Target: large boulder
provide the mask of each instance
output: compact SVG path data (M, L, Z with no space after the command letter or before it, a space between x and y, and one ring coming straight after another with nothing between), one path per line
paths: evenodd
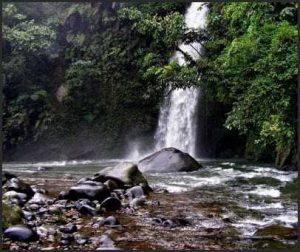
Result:
M175 148L171 147L172 148L165 148L143 159L138 162L138 167L141 172L146 173L164 173L171 172L192 171L197 170L203 166L198 163L195 159L188 154L184 153L179 150Z
M96 174L94 176L94 180L99 181L110 180L115 181L118 185L123 186L132 186L141 185L145 188L150 189L150 188L147 181L143 175L139 170L136 164L128 162L124 162L119 164L114 167L108 167L100 171Z

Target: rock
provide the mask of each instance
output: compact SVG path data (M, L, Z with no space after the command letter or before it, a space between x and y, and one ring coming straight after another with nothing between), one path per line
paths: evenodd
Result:
M5 193L4 193L2 197L4 201L5 200L8 200L17 199L19 203L23 204L27 202L27 198L28 199L26 194L24 193L19 193L15 191L9 191Z
M112 192L111 193L112 196L120 200L123 200L125 198L124 194L125 190L121 189L117 189Z
M106 178L106 180L110 179L117 183L120 187L121 188L123 188L125 184L126 185L133 186L140 185L140 183L144 183L147 188L150 188L147 181L136 165L132 163L128 162L124 162L119 164L114 167L108 167L100 171L96 174L95 175L94 180L96 179L100 180L100 177L102 180Z
M108 188L111 192L112 191L116 189L119 189L119 185L114 181L110 179L109 179L105 182L104 183Z
M10 173L6 171L3 171L2 174L2 186L9 180L12 178L16 178L16 175Z
M39 209L40 209L40 205L36 204L31 204L27 206L28 211L29 210L36 211Z
M69 192L68 192L63 191L59 193L58 198L59 200L66 199L69 197Z
M84 236L83 236L80 234L76 234L74 237L77 244L82 245L86 244L88 240L88 238Z
M101 225L105 225L112 226L119 225L119 223L118 218L117 220L114 216L110 216L104 219L104 220L100 222Z
M48 213L49 212L48 208L42 207L41 207L38 212L39 215L44 215Z
M26 211L23 210L22 212L22 216L25 220L30 221L34 220L35 217L32 212Z
M105 208L106 211L113 211L117 210L121 208L121 202L117 199L113 197L110 197L106 199L101 203L101 209L104 208Z
M28 227L24 225L18 225L10 227L4 231L4 236L10 238L11 240L18 241L22 241L26 242L33 241L37 241L39 238L38 234L34 231Z
M12 206L4 202L2 202L2 214L3 222L2 224L4 229L9 227L10 226L22 223L22 212L20 207L16 206Z
M176 227L185 226L190 225L190 222L184 219L180 218L174 218L170 219L162 218L153 218L152 220L152 224L157 225L158 225L171 228Z
M7 191L14 191L26 194L29 197L27 198L31 198L34 194L34 192L30 185L24 182L17 178L11 178L11 179L7 181L7 186L6 184Z
M96 203L88 199L78 199L80 200L76 201L76 207L79 205L88 205L94 208L96 207Z
M69 225L58 228L60 229L58 230L64 233L73 233L77 231L78 230L76 225L70 224Z
M40 236L38 237L46 238L48 235L48 231L46 227L44 226L41 226L37 227L37 234Z
M61 244L66 245L73 241L75 239L73 235L71 234L62 234L61 239Z
M99 239L101 246L102 247L108 248L112 248L114 247L114 243L110 236L111 235L105 234L104 234L100 237L100 241Z
M55 247L44 247L46 248L41 248L41 250L55 250Z
M77 209L81 214L94 216L97 215L97 210L94 208L88 205L80 205L76 207L78 208Z
M32 198L27 202L30 204L36 204L43 205L47 203L50 199L51 198L49 198L43 194L38 192L36 192Z
M277 236L280 238L297 238L297 230L296 228L282 227L284 226L275 225L271 225L257 230L254 235L257 236L270 236L272 237Z
M177 172L186 171L192 171L197 170L202 167L197 161L188 154L184 153L177 149L170 147L172 148L165 148L143 159L138 162L138 167L141 172L145 173L149 173L153 172L158 173Z
M81 183L74 186L69 190L68 197L69 199L74 200L85 198L92 200L97 200L101 202L105 199L110 196L110 193L108 189L103 183L99 182L90 181L86 181L86 182Z
M83 183L83 182L91 180L92 179L86 178L80 178L82 179L78 180L77 184ZM100 182L101 182L101 181L100 180Z
M144 196L144 191L142 187L140 186L135 186L131 188L126 190L125 196L127 196L129 200L132 200L134 198L138 198Z
M61 210L58 206L54 205L52 207L51 205L48 209L50 214L57 214L61 213Z
M144 196L139 198L134 198L134 199L130 201L129 205L134 208L136 208L143 205L145 202L145 198Z

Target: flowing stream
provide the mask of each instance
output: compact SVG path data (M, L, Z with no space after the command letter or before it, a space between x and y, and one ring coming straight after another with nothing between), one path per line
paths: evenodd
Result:
M285 228L297 227L298 219L298 206L296 200L282 193L282 189L290 182L297 178L297 172L281 171L269 165L263 164L259 165L240 160L208 160L200 159L199 162L203 164L204 168L193 172L167 173L157 173L145 175L151 187L156 191L166 189L170 194L160 194L165 200L162 204L161 210L163 214L172 215L179 213L192 221L192 227L179 229L189 234L192 243L202 229L210 229L217 230L225 226L236 229L241 237L254 237L257 230L267 226L274 225ZM113 166L126 160L114 159L110 160L98 160L66 161L31 163L3 163L3 170L11 172L26 180L31 184L35 183L39 186L48 190L54 190L56 195L59 191L67 189L79 179L85 177L90 177L104 167ZM218 207L218 218L203 218L203 209L207 209L208 213L214 213ZM173 232L165 233L166 239L172 239L174 243L177 238L173 237ZM297 240L280 240L287 244L294 244ZM141 230L147 229L145 224L141 224ZM230 219L229 223L225 222L226 218ZM52 188L46 183L52 183ZM144 218L140 222L147 222Z
M166 98L160 110L160 113L157 130L155 135L156 143L156 150L166 147L174 147L195 156L196 152L196 138L197 126L196 113L200 90L194 87L172 90ZM188 29L195 29L204 28L206 22L207 12L207 7L201 2L193 2L186 12L185 17L185 22ZM190 44L182 44L178 47L195 60L199 58L202 48L200 43L195 42ZM179 65L185 65L186 61L183 54L177 50L171 59L173 61L177 61ZM167 91L169 93L170 86Z

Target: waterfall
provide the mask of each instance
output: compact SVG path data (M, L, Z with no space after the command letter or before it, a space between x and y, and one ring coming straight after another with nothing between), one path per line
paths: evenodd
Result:
M156 144L155 149L158 150L165 147L174 147L182 151L187 152L192 155L196 155L197 121L196 114L198 101L200 92L199 88L191 87L189 88L173 90L166 98L160 110L158 125L155 135ZM197 29L205 27L206 19L208 10L204 2L192 2L185 14L185 22L188 29ZM190 44L182 44L178 47L183 51L191 56L195 61L199 58L202 47L200 43L194 42ZM184 55L177 50L171 58L172 61L176 60L179 65L185 65L186 63ZM166 90L170 92L170 87Z

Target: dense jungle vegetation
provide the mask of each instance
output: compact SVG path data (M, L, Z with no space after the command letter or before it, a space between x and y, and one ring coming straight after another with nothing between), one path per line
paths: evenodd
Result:
M297 50L298 33L297 28L297 3L210 3L207 28L203 30L189 31L184 24L184 13L189 3L165 3L144 4L90 3L3 3L3 49L2 60L4 85L3 90L3 148L6 153L31 145L49 135L55 135L61 138L75 135L85 129L101 132L102 138L109 140L110 149L121 148L128 132L142 135L153 134L156 127L160 104L166 87L171 83L174 88L196 85L201 87L207 101L222 110L222 114L214 114L213 109L209 116L217 120L218 134L225 135L230 131L234 133L230 137L241 139L242 146L234 146L234 150L242 151L242 155L250 159L275 162L279 167L295 162L297 149L296 139L297 119L297 77L298 73ZM168 60L182 42L200 41L205 48L200 59L195 62L189 56L185 55L189 63L184 67Z

